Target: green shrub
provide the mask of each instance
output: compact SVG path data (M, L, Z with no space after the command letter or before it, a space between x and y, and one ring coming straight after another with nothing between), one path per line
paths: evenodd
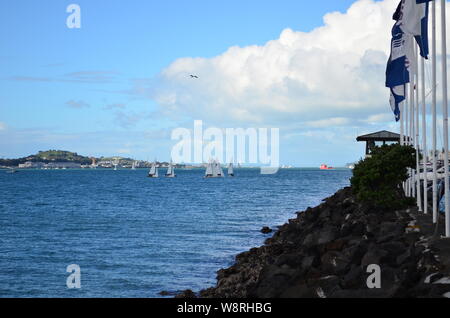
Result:
M375 147L372 151L371 156L361 161L355 166L351 180L351 184L354 192L358 200L372 205L386 209L399 209L411 204L411 199L404 196L402 184L408 177L407 168L414 168L416 164L416 160L415 149L411 146L401 146L397 144Z

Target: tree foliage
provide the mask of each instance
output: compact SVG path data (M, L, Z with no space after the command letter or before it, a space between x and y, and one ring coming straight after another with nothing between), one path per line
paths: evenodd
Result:
M408 177L408 168L414 168L416 161L415 149L411 146L401 146L398 144L393 144L374 148L370 156L358 163L353 170L353 176L351 179L351 183L353 190L359 201L387 209L397 209L402 208L411 203L411 199L405 197L402 186L402 182L406 181Z

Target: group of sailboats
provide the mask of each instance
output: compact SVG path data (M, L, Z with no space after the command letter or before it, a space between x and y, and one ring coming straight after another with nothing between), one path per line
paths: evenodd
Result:
M148 177L153 178L158 178L159 176L158 168L156 162L157 161L154 161L151 166L148 176ZM169 178L173 178L176 177L175 170L172 161L169 164L165 177Z
M225 176L220 162L215 160L212 160L207 164L205 174L205 178L219 178ZM157 164L156 159L152 164L147 177L154 178L159 178L159 173ZM172 178L176 177L174 165L173 165L172 160L169 164L165 177ZM234 168L231 162L228 166L227 175L230 177L234 177Z
M211 160L207 165L205 173L205 178L217 178L224 177L224 173L221 166L220 162L219 162L215 160ZM227 173L229 177L234 177L234 170L232 162L228 165L228 169Z

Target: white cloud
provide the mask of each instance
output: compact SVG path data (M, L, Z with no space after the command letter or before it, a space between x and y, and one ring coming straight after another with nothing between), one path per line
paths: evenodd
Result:
M390 31L393 24L392 16L398 1L388 0L377 2L370 0L358 0L344 13L334 12L324 16L324 25L307 33L286 29L282 31L280 37L261 46L232 47L222 54L213 58L182 58L175 61L160 73L160 84L152 93L153 98L169 113L174 111L187 113L196 118L209 119L216 122L226 120L258 123L294 121L304 122L347 117L365 118L383 111L389 112L388 93L384 86L384 76L390 43ZM188 74L197 74L199 79L191 79Z
M66 105L72 108L80 109L81 108L87 108L91 106L87 103L81 100L77 101L75 100L71 100L66 102Z
M5 130L7 129L7 125L5 123L1 122L0 123L0 131Z
M372 124L373 123L387 122L393 120L393 114L392 114L388 112L384 112L386 113L375 114L368 117L364 122Z
M348 118L337 117L335 118L323 119L314 121L306 122L307 126L315 128L325 128L333 126L342 126L349 125L352 121Z

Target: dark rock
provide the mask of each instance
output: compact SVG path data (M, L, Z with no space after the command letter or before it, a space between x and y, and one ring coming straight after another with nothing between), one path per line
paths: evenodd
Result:
M331 212L330 208L326 207L328 208L326 208L320 212L319 216L320 218L324 218L326 219L330 218L331 214Z
M327 227L319 233L317 240L317 243L318 245L330 243L336 239L338 234L335 228L333 227Z
M361 265L366 266L373 264L380 265L382 260L388 253L384 250L380 248L375 247L371 247L363 257L361 261Z
M348 259L341 253L336 251L327 251L321 258L321 267L325 273L334 274L341 274L345 272L349 269L350 265L350 263Z
M430 281L428 282L432 284L434 283L444 277L445 276L441 273L437 273L431 277L430 276Z
M196 294L191 290L187 289L189 290L186 290L174 297L177 298L197 298Z
M365 282L365 278L364 280L362 266L354 265L353 264L351 268L344 277L342 281L342 287L346 289L360 287L358 288L364 287L363 285Z
M368 249L368 245L365 241L359 240L355 241L353 241L353 245L343 250L343 254L349 259L350 263L357 265L360 265L362 257L367 253Z
M259 248L252 249L237 256L235 264L229 268L218 271L216 286L200 292L200 297L229 298L260 298L283 297L289 298L306 297L343 297L366 298L393 297L440 297L450 291L450 284L435 284L440 277L450 277L450 258L445 266L434 257L437 249L450 251L449 243L436 244L432 248L430 242L423 239L423 233L405 233L405 229L417 209L410 211L388 211L359 202L355 198L350 188L345 188L327 199L319 206L297 213L297 217L282 226ZM381 289L371 289L367 288L367 279L372 273L366 272L369 264L378 264L381 269ZM192 291L186 291L178 296L189 297L196 297ZM434 273L439 273L429 279L430 283L425 283L425 278Z
M411 258L413 255L411 249L407 249L407 250L396 258L397 265L400 265L411 259Z
M388 234L392 234L395 236L399 237L404 231L405 226L396 222L382 222L380 225L380 235L383 236Z
M251 297L264 298L268 298L277 297L288 287L291 280L296 271L287 266L277 267L279 266L270 265L265 267L264 267L260 274L260 276L252 294Z
M282 298L313 298L317 297L317 293L315 292L313 288L309 287L304 283L303 284L299 283L301 284L294 284L290 287L285 290L280 296Z
M325 245L324 248L325 251L341 251L345 245L346 244L346 240L342 239L338 239L338 240L333 241Z
M302 260L301 255L299 255L296 253L291 253L289 254L283 254L279 256L278 257L275 261L275 265L279 266L286 265L290 266L291 267L295 267L299 266L302 262Z
M396 255L396 256L400 255L406 251L407 247L404 243L397 241L390 241L392 242L388 242L381 245L381 248L386 251L390 254Z
M304 257L301 262L300 269L305 272L309 270L313 267L317 266L319 263L318 257L314 256L307 256L309 257Z
M360 221L357 221L351 225L350 231L353 236L361 236L365 234L365 225L364 223Z
M331 275L329 276L321 277L317 279L308 281L308 287L309 287L314 291L316 299L317 298L327 298L329 297L340 290L340 288L339 284L340 280L338 276Z
M162 291L158 293L159 295L164 296L168 296L173 295L173 293L166 291Z
M272 229L266 226L267 227L263 227L261 230L261 233L266 234L272 233L273 231Z

